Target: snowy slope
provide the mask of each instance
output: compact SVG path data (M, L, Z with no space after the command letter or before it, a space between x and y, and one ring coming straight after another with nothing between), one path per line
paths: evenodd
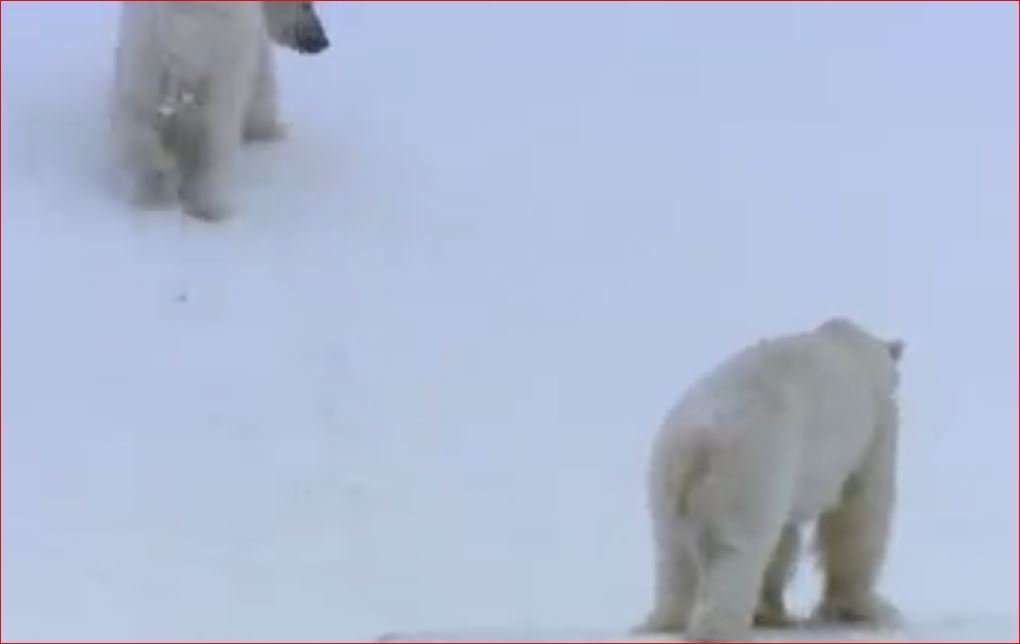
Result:
M575 638L625 632L650 603L651 553L641 488L649 438L668 406L688 381L742 343L844 312L907 341L901 508L885 586L925 639L1017 639L1017 10L1016 5L347 3L322 6L336 46L319 59L280 54L290 140L245 151L238 181L240 213L225 225L204 225L171 212L138 215L110 198L103 181L103 128L116 10L115 3L2 3L2 639L17 639L372 639L387 633ZM817 584L807 565L793 598L807 609Z

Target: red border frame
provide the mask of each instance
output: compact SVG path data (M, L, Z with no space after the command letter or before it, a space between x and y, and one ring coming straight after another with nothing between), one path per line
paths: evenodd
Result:
M1020 8L1020 0L318 0L322 2L359 2L363 3L376 2L440 2L444 3L455 2L490 2L510 3L523 2L564 2L587 3L623 2L660 3L666 2L675 3L693 2L730 3L759 3L763 2L784 3L817 3L821 2L836 3L859 3L864 2L873 3L877 2L902 3L935 3L962 2L973 3L977 2L998 4L1003 3L1015 4ZM18 2L114 2L118 0L2 0L3 4ZM252 641L225 641L209 641L204 644L251 644ZM373 642L353 640L334 640L339 644L374 644ZM499 644L558 644L555 642L532 642L526 643L502 642ZM325 644L321 642L293 641L286 644ZM1020 165L1020 134L1018 134L1017 142L1017 158ZM463 642L458 644L494 644L490 642L480 640L476 642ZM622 640L617 642L610 642L605 644L633 644L632 641ZM151 640L163 644L169 644L177 640ZM1018 203L1020 203L1020 174L1018 174ZM824 642L807 642L798 640L800 644L824 644ZM1020 67L1020 46L1017 47L1017 62ZM869 640L870 644L895 644L891 642L885 643ZM2 452L2 427L0 427L0 452ZM1017 16L1018 33L1020 31L1020 10ZM393 640L388 639L385 641L401 644L404 640ZM1020 128L1020 110L1018 110L1017 117L1018 128ZM1018 472L1017 486L1020 492L1020 472ZM38 644L57 644L57 641L49 642L43 641ZM1020 372L1020 352L1017 356L1018 368ZM101 640L82 640L82 642L101 642ZM2 581L0 581L0 598L2 598ZM0 92L2 92L2 76L0 76ZM1020 104L1020 89L1018 89L1018 104ZM2 176L0 176L0 191L2 191ZM1018 263L1017 270L1020 278L1020 263ZM0 319L2 319L2 305L0 305ZM2 540L0 540L0 553L2 553ZM1020 570L1018 570L1018 583L1020 583ZM1018 389L1018 400L1020 400L1020 389ZM1017 214L1020 221L1020 208ZM1020 543L1018 543L1018 552L1020 552ZM657 641L666 641L659 637ZM2 221L2 213L0 213L0 221ZM409 644L414 640L406 640ZM144 0L128 0L132 1L146 1ZM197 0L182 0L186 1L199 1ZM1020 237L1017 244L1020 245ZM1017 335L1020 336L1020 328Z

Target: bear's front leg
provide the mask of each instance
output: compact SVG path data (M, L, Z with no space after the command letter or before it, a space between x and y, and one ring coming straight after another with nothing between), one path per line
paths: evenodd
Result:
M275 73L275 65L268 36L263 36L259 45L257 69L254 86L245 117L243 128L243 140L247 142L280 140L286 136L286 128L280 123L278 112L277 83Z
M840 505L820 519L818 529L819 546L826 578L824 599L816 611L816 618L825 621L861 623L876 626L890 626L900 620L894 607L877 593L875 588L886 553L890 532L895 490L895 469L897 434L895 408L890 408L885 414L862 468L847 482Z
M197 218L209 221L222 220L230 215L228 195L235 150L238 144L236 138L239 116L226 109L213 109L205 115L202 124L189 133L182 157L187 162L183 164L183 178L181 190L181 199L185 212Z

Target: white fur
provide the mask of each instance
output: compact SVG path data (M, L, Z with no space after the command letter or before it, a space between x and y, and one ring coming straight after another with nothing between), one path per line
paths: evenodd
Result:
M214 220L229 213L228 195L234 154L243 134L246 138L269 139L282 135L276 112L276 89L270 43L260 2L199 2L131 1L122 3L113 103L113 132L120 169L134 200L143 206L158 206L179 197L187 213Z
M809 332L763 341L737 354L697 383L669 414L654 444L649 482L656 551L655 607L639 630L646 632L687 631L687 638L702 641L740 641L753 625L788 625L782 594L796 558L801 524L819 518L818 537L826 577L825 594L817 614L824 619L880 623L894 618L895 612L874 590L885 552L894 497L898 413L894 396L898 382L897 363L904 345L877 339L849 320L834 319Z

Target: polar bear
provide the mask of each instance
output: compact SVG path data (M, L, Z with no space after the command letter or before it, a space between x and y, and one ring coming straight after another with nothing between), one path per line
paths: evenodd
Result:
M328 38L311 2L252 2L128 1L122 3L112 105L112 130L120 177L135 204L152 208L180 199L187 213L204 219L218 219L229 214L227 195L233 155L241 140L271 140L284 135L277 114L276 84L270 40L301 53L316 53L328 48Z
M649 471L649 502L656 554L654 608L637 632L684 632L693 641L742 641L754 626L792 625L784 606L783 593L798 553L800 526L817 518L817 540L826 580L817 618L839 622L894 623L897 611L874 590L885 554L894 499L898 419L896 396L903 341L878 339L848 318L832 318L813 330L762 341L734 356L699 381L669 413L654 442Z

